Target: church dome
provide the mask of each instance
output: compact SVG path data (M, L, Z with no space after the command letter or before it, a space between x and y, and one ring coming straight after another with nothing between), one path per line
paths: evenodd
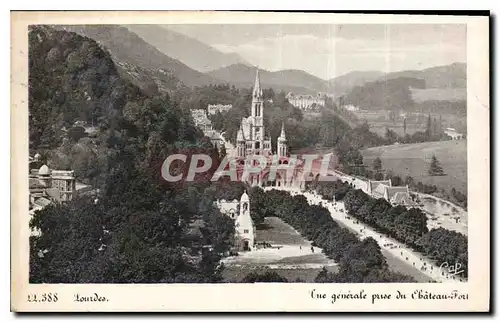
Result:
M40 175L50 175L50 170L48 166L44 164L44 165L41 166L38 173Z

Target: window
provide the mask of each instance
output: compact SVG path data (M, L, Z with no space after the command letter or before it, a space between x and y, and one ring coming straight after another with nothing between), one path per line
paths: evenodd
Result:
M249 230L245 229L244 232L245 233L249 233Z

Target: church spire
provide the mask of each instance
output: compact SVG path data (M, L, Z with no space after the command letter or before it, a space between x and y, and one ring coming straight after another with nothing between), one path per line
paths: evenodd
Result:
M285 133L284 122L282 122L281 135L280 133L279 140L282 141L286 141L286 137Z
M259 70L257 66L255 82L253 90L253 97L256 98L261 98L263 95L262 89L260 85Z
M244 140L244 135L242 127L242 125L241 123L238 131L237 134L237 141L244 141L245 139Z

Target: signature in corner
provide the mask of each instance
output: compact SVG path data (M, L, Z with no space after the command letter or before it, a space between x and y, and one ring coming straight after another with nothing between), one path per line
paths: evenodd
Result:
M462 266L460 263L455 263L455 264L450 266L448 263L449 262L445 262L441 264L439 268L442 270L445 269L447 269L448 273L452 276L460 274L465 271L464 270L460 270Z

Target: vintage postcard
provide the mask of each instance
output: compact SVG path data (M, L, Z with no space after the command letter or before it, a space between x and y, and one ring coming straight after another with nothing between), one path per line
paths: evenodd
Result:
M12 279L11 310L21 312L95 311L212 312L485 312L490 310L489 16L223 12L12 12L12 32L12 183Z

